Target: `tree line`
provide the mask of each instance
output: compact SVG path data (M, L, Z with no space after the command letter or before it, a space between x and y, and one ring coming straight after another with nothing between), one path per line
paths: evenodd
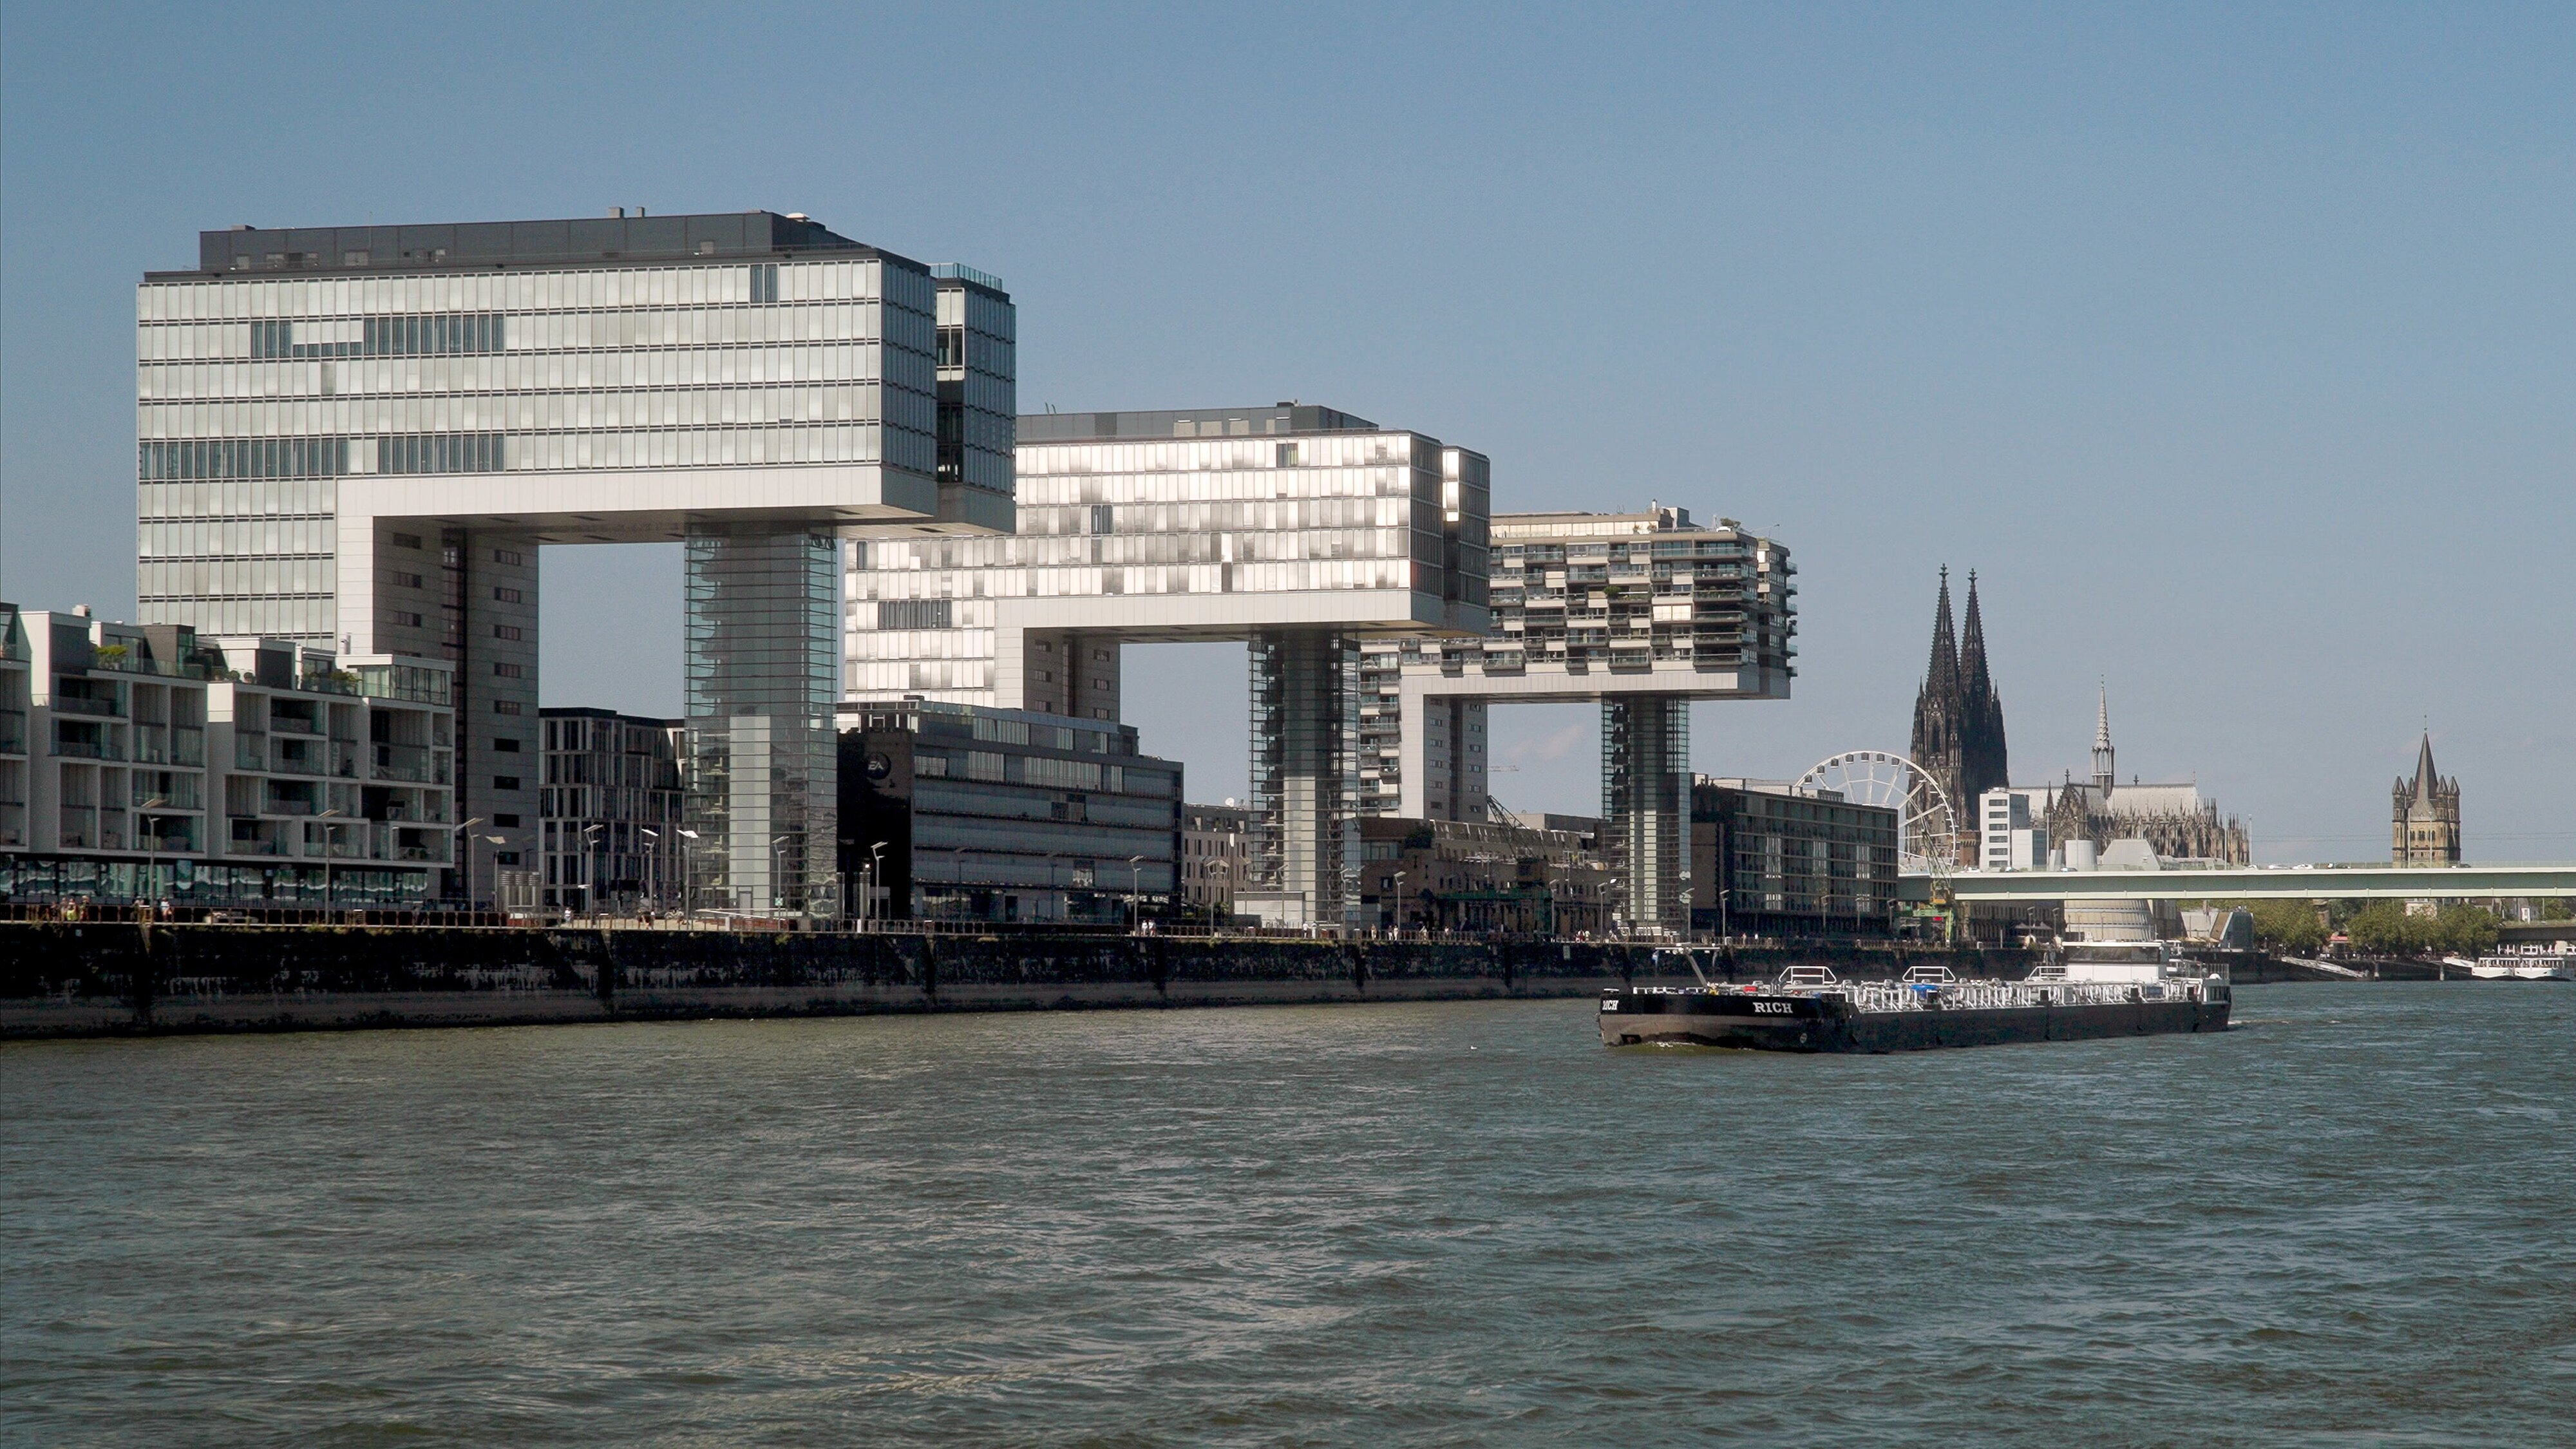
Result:
M2258 944L2278 955L2309 956L2319 951L2337 929L2346 935L2354 951L2371 955L2456 955L2473 957L2493 949L2498 937L2497 916L2486 907L2464 904L2444 905L2432 914L2409 913L2399 901L2330 901L2321 914L2317 902L2272 899L2211 903L2244 908L2251 916Z

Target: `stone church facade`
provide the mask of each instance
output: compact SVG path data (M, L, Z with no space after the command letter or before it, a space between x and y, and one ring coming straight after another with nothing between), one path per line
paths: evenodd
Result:
M2251 864L2249 835L2237 816L2222 816L2216 803L2202 796L2195 782L2117 785L2105 690L2099 701L2092 778L2086 782L2066 781L2056 788L2048 813L2049 839L2061 846L2070 840L2089 840L2099 849L2116 840L2143 840L2162 858L2204 860L2239 866Z

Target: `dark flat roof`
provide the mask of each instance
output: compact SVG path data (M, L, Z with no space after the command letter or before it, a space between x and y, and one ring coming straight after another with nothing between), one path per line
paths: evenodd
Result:
M1125 412L1045 413L1018 417L1016 435L1018 442L1072 441L1098 439L1163 439L1202 435L1195 430L1213 421L1224 426L1221 435L1269 435L1289 433L1380 430L1377 423L1323 406L1281 403L1268 406ZM1194 426L1189 434L1177 430L1184 421Z
M756 258L829 251L885 259L926 273L924 265L843 236L810 219L755 210L737 213L613 216L574 219L314 228L239 228L201 232L198 273L359 272L479 269L520 265L665 262L699 257ZM154 273L147 276L182 276L190 273Z

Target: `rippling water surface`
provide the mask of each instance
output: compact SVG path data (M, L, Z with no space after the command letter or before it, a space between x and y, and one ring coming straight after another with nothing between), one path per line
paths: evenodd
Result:
M0 1436L31 1442L189 1444L1447 1443L2564 1444L2576 1439L2576 989L2537 984L2248 987L2232 1034L1858 1058L1599 1048L1587 1001L393 1032L0 1047Z

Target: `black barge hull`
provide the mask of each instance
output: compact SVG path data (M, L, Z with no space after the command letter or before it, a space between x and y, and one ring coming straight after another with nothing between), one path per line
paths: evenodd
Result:
M1736 993L1634 992L1618 988L1602 995L1599 1016L1602 1040L1608 1046L1668 1043L1774 1051L1873 1053L2228 1030L2230 1003L2223 995L2213 1000L2143 1000L2104 1004L1861 1012L1840 998Z

